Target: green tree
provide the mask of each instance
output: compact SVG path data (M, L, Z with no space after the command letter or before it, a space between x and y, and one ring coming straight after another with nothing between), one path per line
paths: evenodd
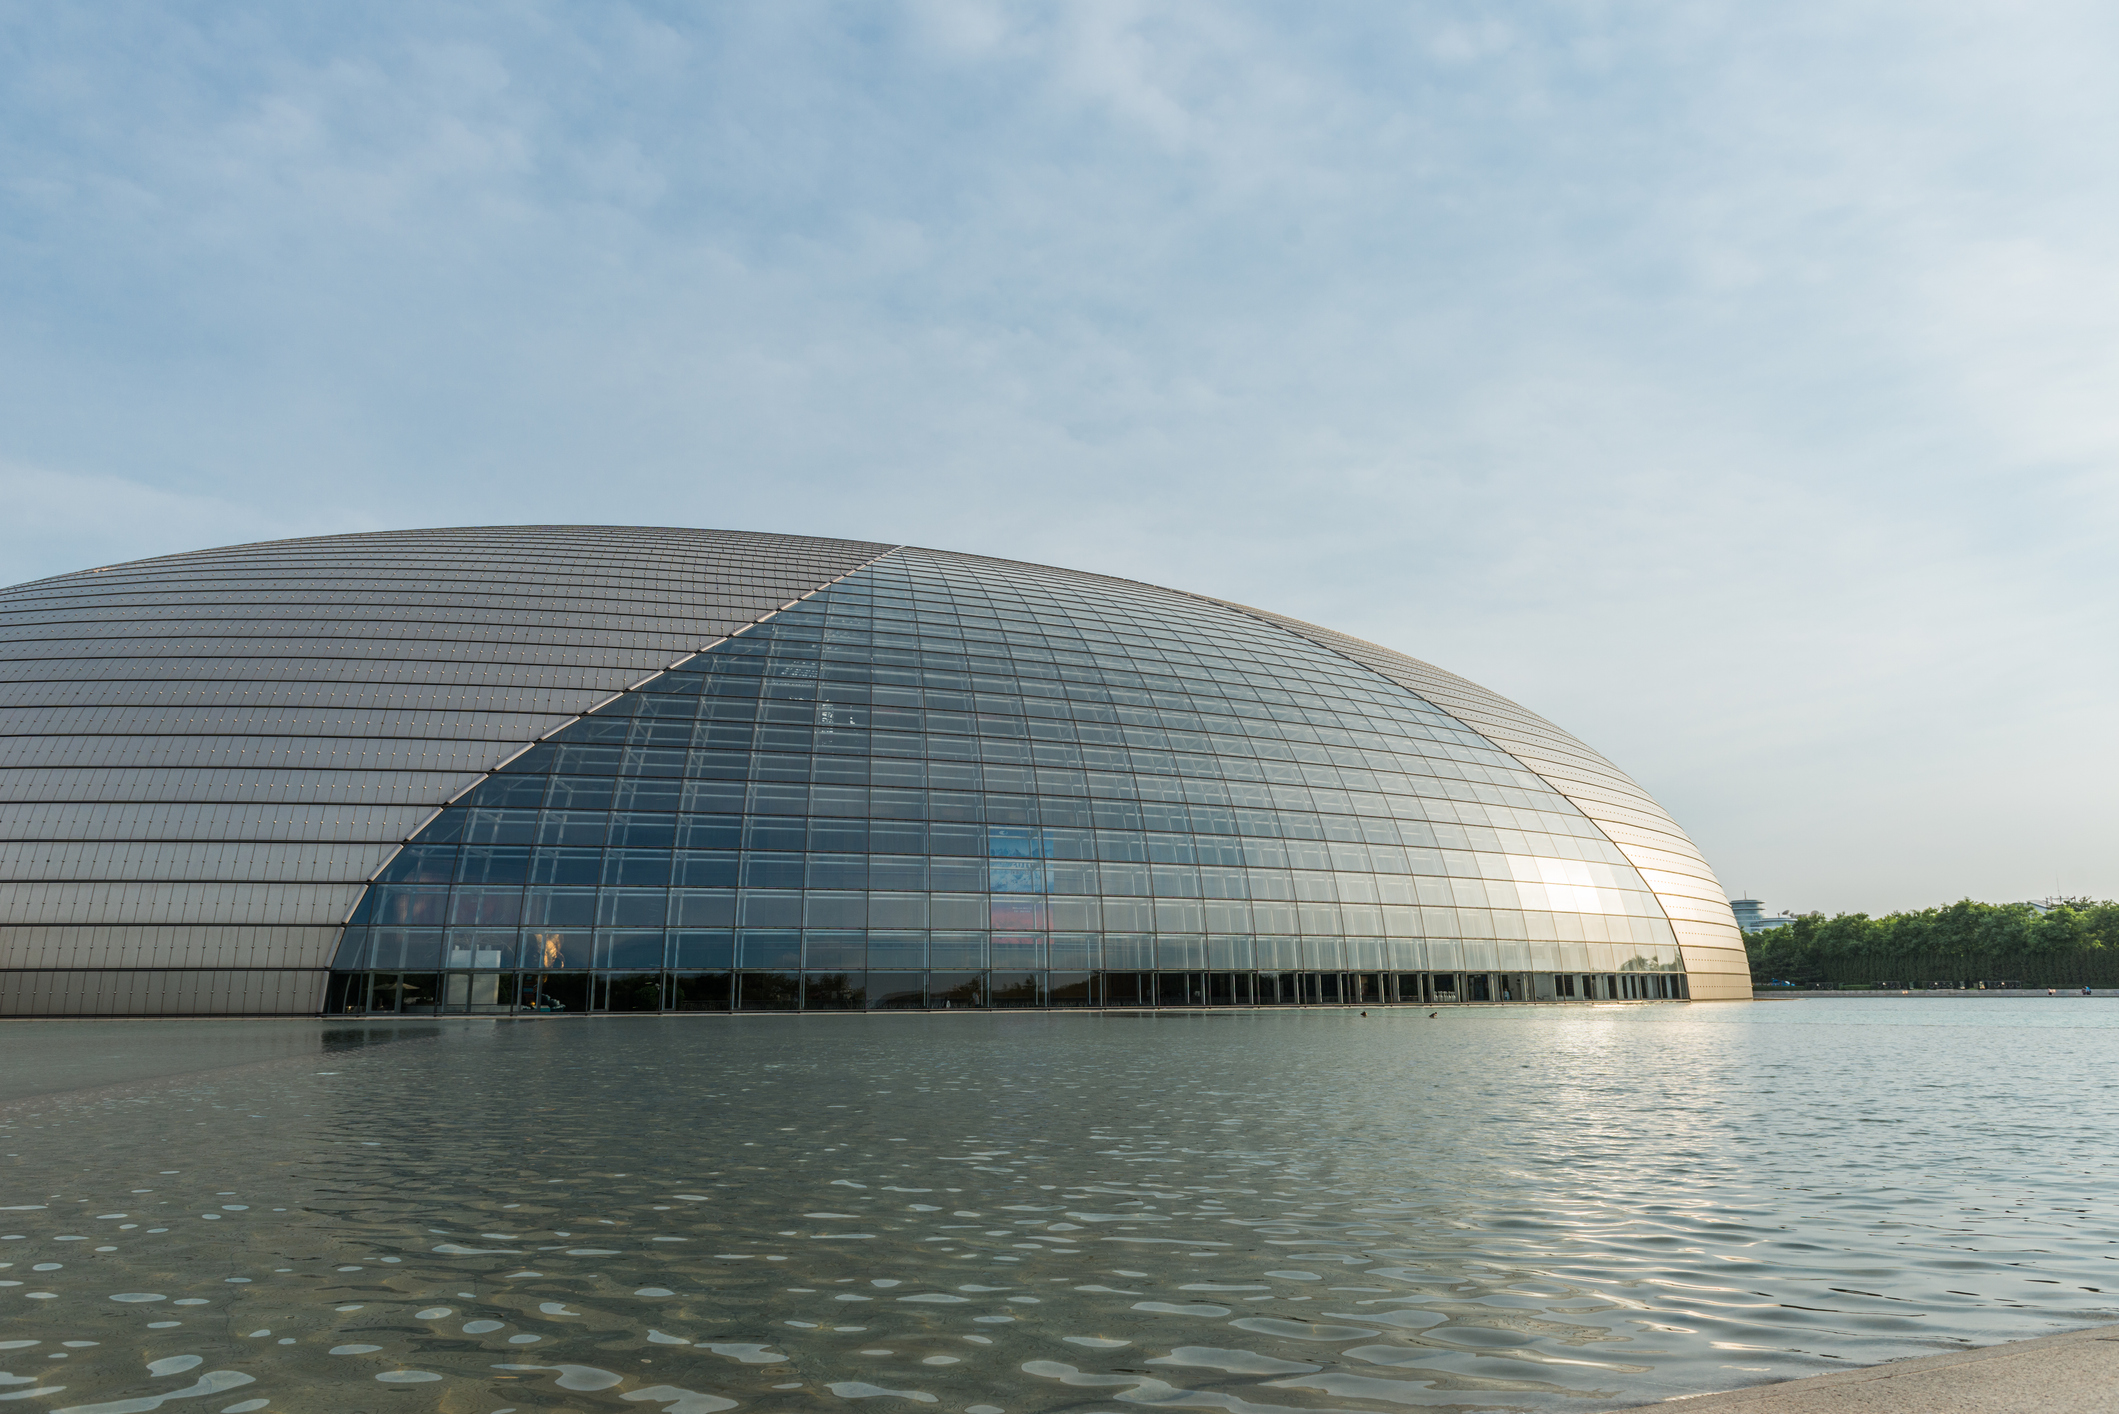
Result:
M2119 985L2119 902L2069 898L2044 909L2024 903L1990 904L1966 898L1943 907L1871 917L1865 914L1800 914L1787 926L1744 934L1755 986L1778 980L1806 988L1889 981L1918 986L1926 983L2010 980L2036 986Z

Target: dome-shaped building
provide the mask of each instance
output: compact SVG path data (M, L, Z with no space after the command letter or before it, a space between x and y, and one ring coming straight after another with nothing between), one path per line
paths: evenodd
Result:
M575 526L406 531L244 545L100 568L0 590L0 1015L1168 1006L1749 997L1741 940L1719 884L1682 831L1619 769L1539 716L1423 662L1271 613L1110 577L888 544L697 530Z

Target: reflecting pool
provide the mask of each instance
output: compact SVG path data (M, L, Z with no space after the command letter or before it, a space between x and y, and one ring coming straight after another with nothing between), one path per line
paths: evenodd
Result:
M140 1414L172 1401L196 1411L595 1408L683 1414L876 1402L990 1414L1171 1404L1228 1411L1607 1408L2119 1319L2112 1058L2119 1010L2103 999L2055 998L1216 1014L723 1016L317 1025L207 1071L191 1059L123 1081L108 1058L177 1023L31 1022L0 1030L0 1050L81 1057L90 1089L0 1097L0 1390L20 1410Z

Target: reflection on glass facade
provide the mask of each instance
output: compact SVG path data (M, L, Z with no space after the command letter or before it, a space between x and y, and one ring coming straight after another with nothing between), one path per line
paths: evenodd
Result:
M0 589L0 1015L302 1014L320 1009L344 922L375 874L425 820L507 758L616 694L888 551L889 544L679 528L588 526L485 527L367 533L231 546L108 566Z
M337 954L328 1009L638 1011L1237 1005L1668 998L1688 995L1676 938L1658 898L1602 830L1544 780L1460 721L1357 661L1258 616L1169 591L1004 562L900 549L597 709L518 756L440 812L382 871L354 911Z

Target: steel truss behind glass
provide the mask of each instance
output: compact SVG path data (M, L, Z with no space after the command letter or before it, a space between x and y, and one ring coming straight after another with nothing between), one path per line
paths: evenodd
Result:
M1163 1008L1434 1005L1476 1003L1688 1000L1687 977L1681 973L1561 974L1444 974L1384 972L1148 972L1030 973L721 971L691 972L483 973L334 973L327 1013L472 1014L513 1013L958 1010L1026 1008Z
M969 557L898 551L592 712L497 771L422 828L368 889L343 935L331 998L377 1010L743 1010L1393 1003L1416 978L1420 1000L1574 1000L1685 995L1679 950L1659 901L1607 836L1546 782L1460 721L1367 668L1254 616L1168 591Z

